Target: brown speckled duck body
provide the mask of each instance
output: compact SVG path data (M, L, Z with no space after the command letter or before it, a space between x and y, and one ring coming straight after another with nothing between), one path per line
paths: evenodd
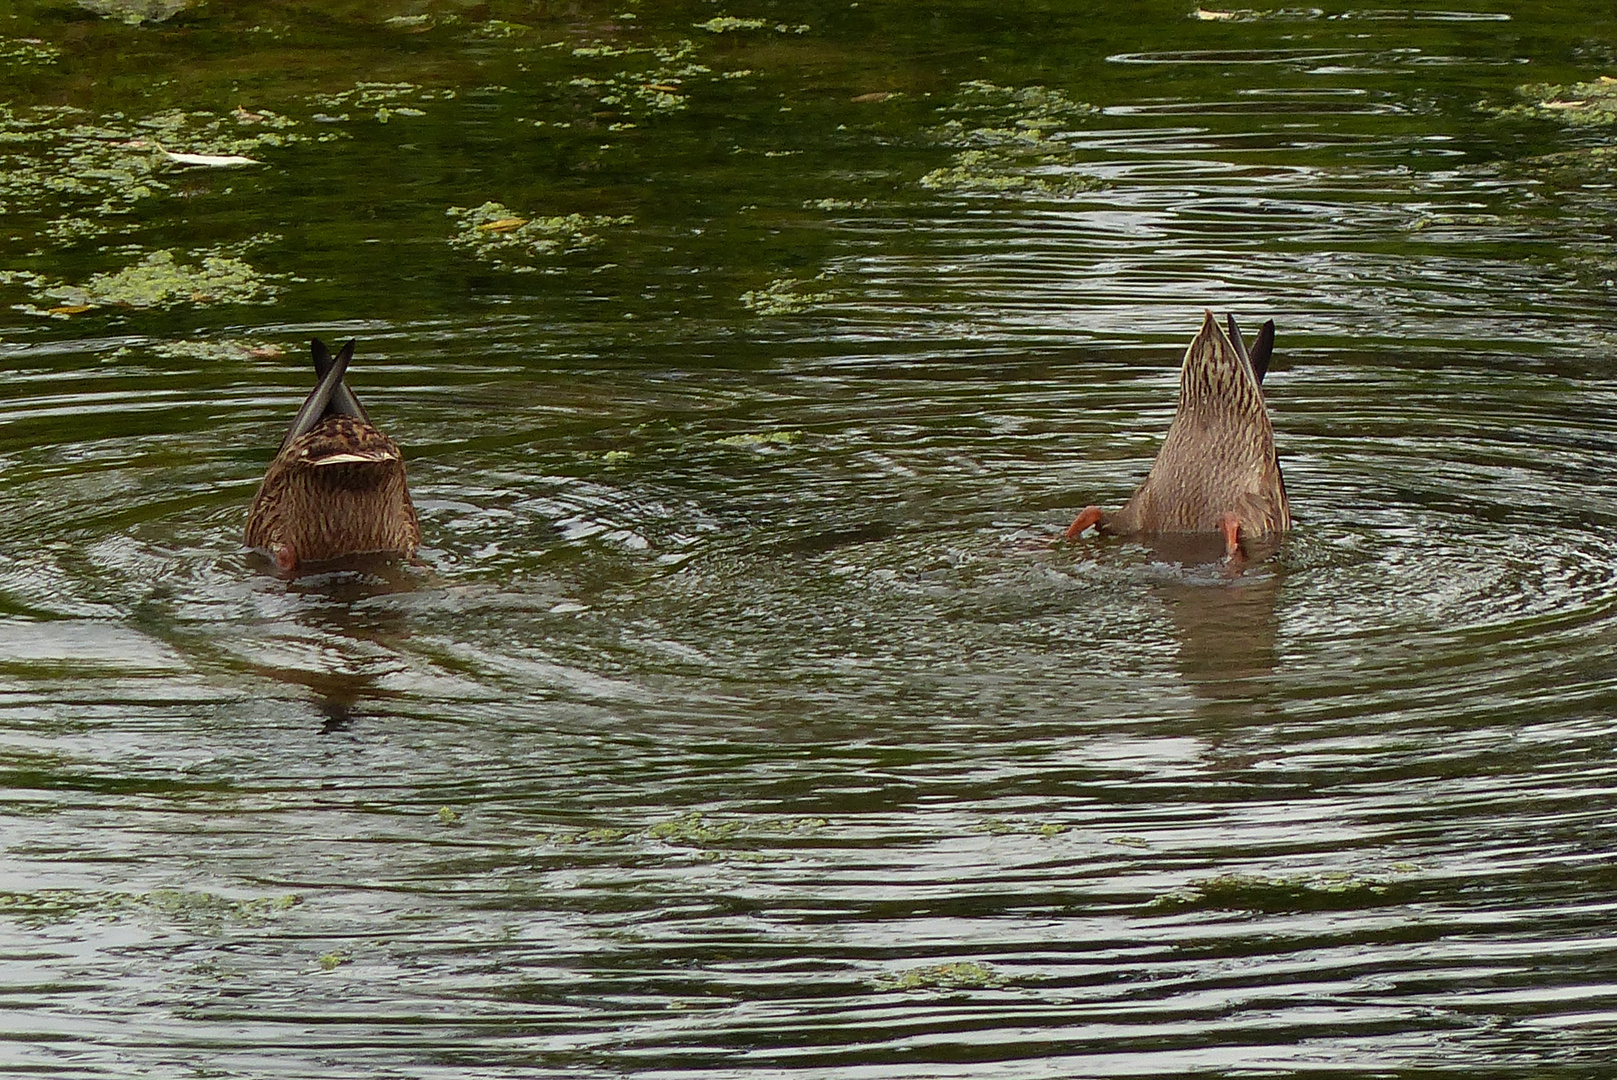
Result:
M307 563L319 563L366 553L413 554L420 542L419 522L408 492L403 456L397 444L374 426L343 379L355 345L350 340L334 359L318 338L311 343L319 384L304 402L256 494L247 520L246 545L269 553L283 572L294 572Z
M1178 409L1148 476L1121 510L1109 515L1092 506L1081 513L1066 533L1070 540L1092 525L1108 535L1222 533L1228 558L1239 557L1242 542L1277 536L1290 528L1289 507L1261 383L1273 351L1274 329L1272 320L1265 324L1249 352L1232 315L1227 336L1209 313L1183 359Z

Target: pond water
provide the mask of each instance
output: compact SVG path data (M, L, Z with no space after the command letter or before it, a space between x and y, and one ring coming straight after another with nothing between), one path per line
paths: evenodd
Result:
M1617 90L1617 15L1599 5L1454 0L1453 10L950 3L216 3L22 0L0 26L0 1069L54 1076L756 1076L1606 1075L1617 1046L1617 369ZM1242 575L1123 540L1060 538L1084 504L1120 505L1146 470L1172 413L1179 360L1206 308L1279 324L1268 392L1297 529ZM360 342L348 382L406 453L426 541L418 560L284 580L240 548L247 504L312 376L308 338Z

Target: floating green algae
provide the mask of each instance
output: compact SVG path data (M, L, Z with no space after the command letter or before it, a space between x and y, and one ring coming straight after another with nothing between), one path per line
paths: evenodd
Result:
M445 212L457 221L457 232L448 239L450 244L497 268L514 272L533 272L546 257L584 250L601 242L598 230L631 223L634 218L576 214L532 218L519 215L503 204L490 201L474 208L452 207Z
M873 204L869 198L855 200L836 198L807 199L802 203L803 209L813 209L825 211L863 209L869 209Z
M1071 168L1078 161L1069 143L1051 137L1054 133L1071 130L1079 119L1098 113L1097 107L1070 99L1063 92L1040 86L1010 88L979 80L963 83L955 101L939 110L953 115L931 133L938 142L960 148L950 165L929 171L918 181L924 189L962 194L1021 194L1041 196L1060 196L1095 189L1097 182L1062 170Z
M1068 831L1069 827L1059 823L1039 823L1017 818L1006 819L994 817L990 817L970 827L970 831L986 833L990 835L1030 835L1048 839Z
M313 95L309 100L321 110L311 118L319 123L332 124L351 120L355 114L368 115L380 123L388 123L395 117L421 117L427 115L421 104L455 99L458 93L452 89L434 89L407 82L358 82L350 89L334 93Z
M236 362L244 360L271 359L283 356L286 350L280 345L269 341L237 339L207 340L186 339L177 341L155 342L149 346L151 353L164 358L180 358L216 362ZM125 347L112 354L114 358L134 351Z
M748 291L741 295L740 301L747 309L759 315L770 316L801 313L831 298L830 290L802 291L809 283L792 278L780 278L770 282L761 289Z
M540 835L537 840L561 846L588 844L614 844L630 841L654 841L680 846L699 847L741 844L747 841L787 835L822 828L827 824L825 819L816 817L714 820L697 810L636 830L608 827L598 827L580 831Z
M756 448L791 445L800 441L804 436L803 432L795 430L761 433L744 433L720 438L715 440L718 445L736 447Z
M488 38L509 38L533 33L534 28L527 24L505 20L495 19L490 19L476 24L473 31L478 36Z
M1601 76L1591 81L1564 85L1552 84L1529 84L1518 87L1516 93L1524 101L1508 106L1495 106L1484 103L1481 108L1500 117L1526 117L1551 120L1573 125L1598 126L1617 124L1617 77Z
M0 37L0 66L16 68L29 67L46 67L56 63L61 55L61 49L40 39L32 38L14 38Z
M77 0L79 7L106 18L116 19L133 26L149 22L163 22L194 5L197 0Z
M716 822L706 819L701 812L692 812L672 820L656 824L645 830L648 838L675 843L702 845L726 841L738 835L746 826L739 820Z
M599 43L572 48L572 56L587 60L614 60L616 71L574 76L563 83L567 89L592 95L602 109L636 120L683 111L688 105L690 80L713 76L711 67L693 60L699 49L693 41L683 40L671 47L636 47ZM628 123L620 122L618 130Z
M96 274L80 285L53 284L42 289L42 294L66 306L81 307L120 306L138 308L168 308L183 304L242 304L271 302L279 291L269 275L264 275L235 255L214 251L191 253L196 262L181 262L172 251L162 250L147 254L140 261L115 272Z
M1003 986L1006 981L989 965L971 961L963 961L922 966L896 974L878 976L876 981L879 989L887 991L941 990L957 990L995 988Z
M812 28L806 24L771 23L767 20L759 18L745 18L722 15L694 25L698 28L716 34L771 29L779 33L804 34Z
M1602 147L1586 147L1527 159L1522 165L1540 168L1552 174L1560 174L1571 181L1593 177L1605 179L1617 172L1617 146Z
M49 106L15 109L0 103L0 213L38 212L48 216L40 234L60 245L131 229L125 218L143 200L179 194L174 179L188 168L173 161L164 151L197 155L262 157L266 150L311 139L296 130L296 121L270 111L239 108L226 113L173 109L138 118L118 113L96 115L73 107Z
M0 892L0 916L11 916L35 922L59 922L85 916L103 919L118 919L143 913L156 913L176 920L207 923L232 922L258 923L273 918L302 903L302 898L294 894L238 900L203 891L163 889L142 893L107 892L67 889L47 889L30 892Z
M1281 876L1267 876L1230 873L1192 881L1185 887L1158 899L1155 906L1179 909L1233 910L1272 913L1329 910L1350 910L1398 902L1410 890L1393 877L1367 876L1343 872L1329 872Z

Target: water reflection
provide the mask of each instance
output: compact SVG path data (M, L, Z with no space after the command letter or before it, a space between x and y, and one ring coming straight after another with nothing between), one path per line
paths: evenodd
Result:
M377 701L397 694L383 689L383 680L406 670L411 661L403 654L412 631L408 606L377 601L414 592L424 584L423 572L406 561L381 554L349 558L317 572L276 583L296 602L291 623L282 623L272 631L272 651L281 654L273 660L249 661L246 666L253 674L310 691L323 718L323 730L330 733L347 727L357 715L371 715ZM273 565L260 555L251 559L262 568Z
M1153 589L1169 612L1179 645L1178 669L1189 688L1203 701L1240 703L1248 713L1253 702L1263 696L1266 680L1275 673L1277 660L1278 608L1282 579L1267 567L1257 563L1220 581L1177 580L1158 583Z

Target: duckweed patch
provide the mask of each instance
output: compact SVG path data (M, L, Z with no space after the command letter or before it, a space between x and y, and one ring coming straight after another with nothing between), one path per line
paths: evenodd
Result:
M229 339L215 340L187 340L154 343L149 349L157 356L174 359L190 359L220 363L259 359L270 359L284 356L284 347L272 342ZM129 347L123 347L113 354L114 360L134 352Z
M547 257L580 251L601 243L599 230L632 223L632 216L617 217L579 214L532 218L520 215L500 203L487 202L475 208L451 207L445 213L457 221L457 232L449 238L449 244L497 268L519 273L536 271Z
M816 830L827 825L826 819L814 817L732 820L715 821L697 810L638 830L602 827L581 831L539 835L538 841L561 846L586 845L608 845L629 842L655 841L678 846L701 847L738 844L768 838L775 838Z
M1407 896L1410 888L1391 877L1365 876L1344 872L1286 876L1226 874L1192 881L1185 887L1158 899L1155 906L1179 910L1225 910L1273 913L1358 909L1399 902Z
M1018 194L1042 196L1063 196L1097 188L1097 181L1068 172L1076 163L1076 155L1068 143L1052 137L1056 132L1071 130L1079 119L1098 113L1096 106L1072 100L1062 92L1041 86L1010 88L979 80L963 83L955 101L939 110L953 115L931 133L941 143L960 148L949 165L928 172L918 181L924 189L961 194Z
M45 889L26 893L12 892L0 893L0 916L10 916L38 923L60 922L82 917L115 920L144 913L154 913L181 921L211 923L232 922L259 923L276 917L303 902L296 894L236 900L201 891L162 889L141 893L110 892L106 893L67 889Z
M368 115L379 123L387 124L395 117L419 117L427 115L421 104L455 99L458 95L454 89L434 89L407 82L360 82L348 90L335 93L313 95L310 101L322 110L312 117L316 122L329 124L350 121L355 114Z
M474 28L473 33L477 36L485 38L510 38L534 33L534 28L528 24L505 20L491 19L478 23Z
M43 296L60 301L60 305L83 308L114 306L138 308L169 308L184 304L248 304L273 302L280 289L273 283L282 276L262 274L236 255L217 249L190 254L195 262L181 262L172 251L162 250L149 253L139 261L118 271L93 275L81 285L53 284L40 289Z
M262 158L265 151L310 139L294 129L297 122L270 111L239 108L228 113L173 109L137 119L118 114L96 115L68 106L46 106L15 110L0 104L0 213L38 212L48 216L41 234L60 245L131 229L131 223L118 221L144 200L176 193L172 178L187 170L169 154Z
M803 440L804 432L796 430L758 433L743 433L717 439L716 443L722 446L752 448L760 448L791 445Z
M1069 826L1052 822L1040 823L1018 818L1005 819L990 817L970 827L970 831L985 833L991 835L1024 835L1035 836L1047 839L1069 831Z
M867 209L874 205L869 198L855 200L835 198L806 199L802 205L804 209L813 209L825 211Z
M893 991L990 989L1005 986L1005 979L987 964L969 961L929 965L910 969L901 973L877 976L878 990Z
M781 818L714 822L701 813L694 811L671 820L651 826L644 832L648 838L669 843L697 846L728 842L740 839L755 839L765 837L775 837L823 828L827 823L825 819L815 817Z
M761 289L744 292L739 299L744 307L758 315L771 316L801 313L831 298L832 294L829 290L806 291L809 283L792 278L780 278L770 282Z
M745 18L723 15L693 25L697 28L711 33L718 34L771 29L778 33L804 34L812 28L807 24L771 23L767 20L759 18Z
M618 61L626 57L641 58L631 65L618 64L620 70L608 74L575 76L564 83L566 88L594 96L603 119L626 116L629 121L648 119L656 115L680 112L687 108L690 93L687 84L690 80L713 75L711 68L692 59L698 50L694 42L683 40L672 47L638 47L601 44L573 48L572 56L584 59L610 59ZM620 119L616 128L621 130L628 122Z
M1554 176L1558 175L1566 181L1575 182L1589 178L1609 179L1617 170L1617 146L1581 148L1528 159L1524 164L1547 172Z
M45 67L55 64L61 56L61 49L40 39L30 38L14 38L0 37L0 67L22 68L35 67Z
M1528 117L1555 121L1571 125L1598 126L1617 124L1617 77L1601 76L1591 81L1564 85L1550 84L1530 84L1517 87L1516 94L1524 101L1508 106L1495 106L1484 103L1480 108L1502 117Z
M78 0L79 7L106 18L115 19L132 26L166 21L195 4L197 0Z

